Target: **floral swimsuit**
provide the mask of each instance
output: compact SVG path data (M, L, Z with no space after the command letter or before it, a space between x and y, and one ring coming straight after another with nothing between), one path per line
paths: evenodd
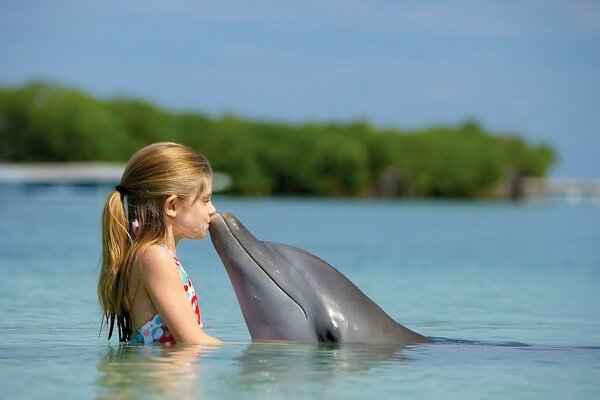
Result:
M140 344L150 344L158 342L168 346L176 343L168 328L163 322L158 313L153 318L140 327L132 336L130 343L135 345ZM191 281L183 267L175 255L171 254L181 276L183 288L196 314L199 327L202 328L203 324L201 320L201 316L198 299ZM164 244L160 244L166 249L170 251Z

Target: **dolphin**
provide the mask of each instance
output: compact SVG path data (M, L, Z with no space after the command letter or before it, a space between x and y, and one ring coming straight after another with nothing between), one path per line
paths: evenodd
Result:
M236 217L227 212L212 216L209 230L212 242L228 274L252 339L258 341L284 341L306 343L323 343L335 345L346 343L356 343L390 345L406 345L430 342L428 338L397 323L339 271L318 257L304 250L284 244L257 240Z

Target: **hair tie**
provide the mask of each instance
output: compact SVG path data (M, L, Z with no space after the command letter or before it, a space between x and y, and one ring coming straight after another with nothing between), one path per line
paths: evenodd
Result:
M123 186L119 184L115 186L115 190L121 194L121 196L126 196L128 194L128 190Z

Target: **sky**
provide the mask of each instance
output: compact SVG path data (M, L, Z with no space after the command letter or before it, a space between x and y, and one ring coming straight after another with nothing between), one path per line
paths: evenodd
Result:
M548 143L558 151L560 159L550 173L555 178L600 178L600 0L406 1L364 0L291 2L286 0L228 1L83 0L17 1L0 0L0 86L15 86L38 80L67 84L103 98L126 96L141 98L176 111L198 111L217 116L226 112L258 120L298 123L366 120L378 127L413 129L436 125L456 125L473 118L488 130L500 134L518 133L534 144Z

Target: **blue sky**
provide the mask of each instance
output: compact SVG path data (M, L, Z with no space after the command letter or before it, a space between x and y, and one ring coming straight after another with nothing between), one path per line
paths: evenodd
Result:
M294 122L368 120L375 125L414 128L435 124L456 124L472 117L494 132L519 132L535 143L548 142L557 148L562 158L551 173L558 177L600 177L600 0L448 1L274 1L124 1L12 1L0 0L0 85L15 85L38 79L66 83L103 97L126 95L144 98L175 110L195 110L217 115L228 112L252 118Z

